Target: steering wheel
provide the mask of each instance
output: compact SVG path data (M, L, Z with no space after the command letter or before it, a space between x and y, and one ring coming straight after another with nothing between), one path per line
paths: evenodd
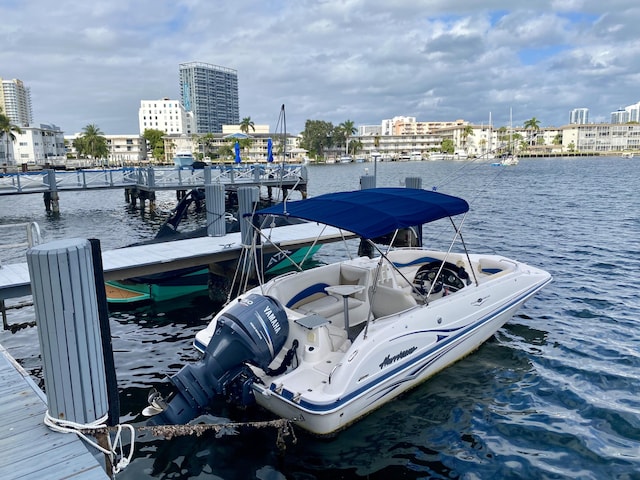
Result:
M425 295L428 293L432 285L431 293L438 293L444 289L450 293L456 292L465 286L469 281L469 277L464 268L445 261L439 276L438 273L443 262L439 261L434 261L420 267L414 278L413 284L420 294Z

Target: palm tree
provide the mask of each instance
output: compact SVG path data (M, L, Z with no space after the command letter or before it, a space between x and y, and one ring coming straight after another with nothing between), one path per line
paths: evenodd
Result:
M463 128L462 133L462 139L463 147L466 151L467 140L469 136L473 136L474 134L473 128L471 125L467 125Z
M524 125L525 130L529 131L533 131L533 133L529 133L529 144L533 146L533 144L538 132L540 131L540 121L536 117L532 117L532 118L526 121Z
M243 118L240 124L240 131L246 134L248 134L249 130L250 129L255 132L255 125L253 121L252 122L251 117L246 117L244 118Z
M354 122L350 120L346 120L345 122L341 123L338 127L344 135L345 141L345 151L348 155L348 149L349 141L350 137L357 133Z
M109 149L107 145L107 141L102 132L96 124L90 124L84 127L82 135L73 142L74 146L78 151L78 155L84 154L94 159L104 159L108 157Z
M233 158L234 154L234 150L232 145L230 144L232 143L225 143L219 147L217 151L218 160L219 162L221 158L222 160L223 164L225 160Z
M350 152L355 156L358 152L362 150L363 146L362 142L360 140L356 140L358 141L351 142L350 148Z
M201 153L203 158L209 156L208 154L210 153L215 143L216 139L215 135L211 133L207 133L200 136L194 134L194 139L197 144L203 149Z
M6 141L5 146L4 159L4 163L9 164L9 143L16 140L15 134L22 134L22 130L16 125L12 124L10 119L2 113L2 109L0 106L0 139L4 137Z
M481 153L483 156L487 153L486 149L487 141L485 138L482 138L479 142L480 147L481 149Z

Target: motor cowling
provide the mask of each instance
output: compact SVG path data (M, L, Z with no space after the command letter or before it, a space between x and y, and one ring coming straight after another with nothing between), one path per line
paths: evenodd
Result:
M155 424L183 424L198 416L217 395L224 395L234 390L231 383L242 377L246 390L248 363L265 370L285 344L289 331L289 326L285 310L278 301L270 297L254 294L250 294L227 309L219 316L215 330L201 360L197 363L185 366L170 379L176 390L167 407L152 420Z

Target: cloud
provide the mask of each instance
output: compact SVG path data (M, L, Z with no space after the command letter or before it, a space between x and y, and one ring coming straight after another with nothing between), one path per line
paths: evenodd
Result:
M379 124L382 119L408 114L424 121L462 119L477 123L486 122L491 111L496 124L506 124L511 108L517 125L534 116L545 125L563 125L573 107L589 107L593 118L608 119L610 111L637 101L638 43L636 31L640 10L633 1L612 0L604 4L595 0L487 1L402 0L391 2L355 0L210 2L202 0L117 0L80 3L68 0L56 2L0 0L0 77L22 79L31 89L35 120L60 125L68 134L80 131L86 124L95 123L106 133L137 133L139 100L179 96L178 64L195 60L220 65L239 71L240 117L250 116L255 123L275 126L282 103L286 105L289 132L300 132L307 119L321 119L337 124L349 119L358 124Z

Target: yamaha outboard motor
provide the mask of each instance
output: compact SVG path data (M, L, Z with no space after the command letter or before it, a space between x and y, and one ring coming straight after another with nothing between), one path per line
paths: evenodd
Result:
M251 294L231 307L219 317L215 331L206 349L203 357L198 363L186 366L170 379L177 391L166 407L152 421L156 424L185 424L200 414L218 394L235 403L246 404L254 397L250 387L255 377L245 362L266 370L285 343L289 330L286 313L278 301L272 298L256 294Z

